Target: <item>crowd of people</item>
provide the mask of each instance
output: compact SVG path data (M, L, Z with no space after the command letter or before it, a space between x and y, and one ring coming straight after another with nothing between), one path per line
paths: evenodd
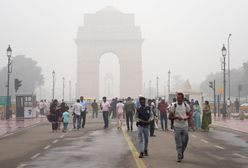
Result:
M120 130L123 128L123 120L126 119L126 127L127 131L133 131L134 118L135 119L138 132L138 146L140 153L139 157L142 158L148 155L148 147L149 137L155 137L155 130L161 128L161 131L174 131L175 137L176 147L178 155L178 162L181 162L184 157L184 152L187 146L188 140L188 131L196 131L200 130L205 131L209 131L209 126L211 123L211 112L209 102L206 100L202 110L198 100L190 100L185 99L183 93L177 93L176 97L174 98L172 102L167 102L164 97L157 99L147 99L141 95L136 100L129 97L125 99L120 99L116 98L109 100L104 96L99 103L95 100L91 102L86 101L82 95L74 104L69 107L63 100L60 104L55 98L50 104L45 100L41 100L39 104L40 114L42 115L46 115L52 126L52 132L57 132L59 129L66 133L70 117L72 117L72 121L73 129L78 130L85 127L86 123L86 116L90 108L92 112L92 118L97 118L100 110L102 114L104 123L103 128L108 130L109 126L109 119L117 119L117 129ZM63 122L63 128L60 127ZM160 126L158 125L160 120Z

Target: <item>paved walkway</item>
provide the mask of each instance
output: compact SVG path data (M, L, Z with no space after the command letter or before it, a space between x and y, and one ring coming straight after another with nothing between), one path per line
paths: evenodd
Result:
M235 119L232 118L228 119L224 119L220 117L216 117L215 119L213 116L212 121L212 125L214 126L218 126L226 128L231 129L242 132L248 133L248 121L247 119L243 120Z
M39 123L42 121L47 121L45 117L41 117L29 119L16 119L14 116L14 118L7 120L0 120L0 136L4 136L6 134L12 133L17 131L19 129L31 126ZM223 119L220 117L213 118L212 121L212 125L226 128L231 129L242 132L247 133L248 133L248 120L244 120L234 119L233 118L229 119Z
M3 135L15 132L19 129L27 127L40 123L41 121L45 121L47 119L43 117L34 118L30 119L17 119L14 117L8 120L0 120L0 136L4 136Z

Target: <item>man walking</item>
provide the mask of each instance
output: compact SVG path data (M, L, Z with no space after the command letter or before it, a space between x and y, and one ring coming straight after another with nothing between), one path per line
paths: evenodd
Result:
M94 102L91 104L93 112L92 116L94 119L95 115L97 119L98 117L98 105L95 99L94 98Z
M167 110L168 106L167 101L166 103L164 97L162 97L161 100L158 105L158 108L160 112L160 118L162 131L166 131L168 130L167 127Z
M239 113L240 106L240 102L239 101L237 97L234 103L235 105L235 109L236 113Z
M80 99L77 99L77 102L73 105L72 109L73 115L73 128L76 129L76 128L79 129L81 124L81 117L82 105L80 103Z
M127 101L125 104L124 108L126 115L126 123L128 131L130 130L130 125L131 127L131 131L133 131L133 116L135 113L135 105L132 101L130 96L129 98L128 96ZM129 122L130 120L130 124L129 126Z
M178 162L181 162L184 157L184 152L187 146L189 137L188 136L188 123L190 108L188 104L184 102L183 103L184 98L184 94L182 93L177 93L177 102L173 105L175 106L171 106L170 111L169 119L174 119L174 130L175 136L176 148L178 155Z
M40 115L43 116L44 114L45 105L42 99L39 104Z
M112 119L115 119L116 117L116 113L117 115L116 110L116 106L118 102L118 99L116 98L114 98L111 103L110 106L111 106L112 114Z
M175 129L174 128L174 119L172 118L170 118L170 122L171 120L170 125L171 130ZM176 98L173 98L172 102L169 106L168 108L171 109L172 106L175 106L176 102Z
M155 129L155 117L157 117L156 113L156 109L154 101L156 100L153 100L149 99L148 102L148 106L149 106L151 111L153 115L152 119L151 117L150 126L150 135L151 137L155 137L155 133L154 135Z
M101 111L102 109L104 124L104 129L107 129L108 127L109 114L109 110L110 106L109 102L106 101L106 97L103 97L102 100L103 100L100 105Z
M137 109L136 118L137 123L136 124L138 128L138 145L140 153L139 158L143 158L145 156L143 155L148 156L148 127L150 123L153 116L149 106L146 106L146 98L144 97L140 97L139 100L141 106Z
M84 128L86 122L86 118L87 108L88 104L87 101L85 101L83 96L81 96L80 99L80 103L82 107L81 116L82 121L83 119L82 124L82 128Z

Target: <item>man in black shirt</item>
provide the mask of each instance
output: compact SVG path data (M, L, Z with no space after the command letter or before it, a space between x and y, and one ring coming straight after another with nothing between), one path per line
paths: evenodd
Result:
M141 106L137 109L136 118L137 122L136 124L138 128L138 145L140 153L140 154L139 158L143 158L144 155L148 156L148 127L153 117L153 115L149 106L146 106L146 98L144 97L140 97L139 100Z

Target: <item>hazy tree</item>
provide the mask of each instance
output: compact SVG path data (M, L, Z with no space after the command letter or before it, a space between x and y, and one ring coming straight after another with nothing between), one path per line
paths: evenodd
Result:
M243 68L244 72L248 73L248 61L244 63L243 64Z
M243 92L244 95L245 93L247 97L248 95L248 61L244 63L243 64L242 70L243 74L242 77L243 81L242 85L242 89L241 96Z
M22 86L18 89L18 93L33 93L35 89L36 88L44 84L44 78L42 74L41 73L41 68L37 66L37 62L33 60L30 58L28 58L23 55L19 55L15 57L14 56L12 63L12 72L10 78L10 93L13 97L15 91L14 90L14 79L17 78L22 81ZM5 66L0 72L0 78L1 76L0 85L0 95L6 95L7 74L7 66Z
M247 96L248 90L248 62L244 63L243 62L243 67L238 69L232 69L230 72L231 82L231 86L230 90L231 90L230 96L233 97L237 97L238 95L238 86L241 85L242 85L241 97L242 96ZM222 87L223 89L223 70L222 72L212 73L208 75L204 81L200 84L200 88L204 93L206 95L209 97L213 95L212 89L209 88L209 81L211 81L215 80L216 82L216 87L217 93ZM226 81L226 96L228 96L228 81ZM227 77L226 80L228 80Z
M170 86L171 88L171 92L172 90L175 91L180 87L182 86L185 81L184 81L180 75L176 75L172 77L172 85Z

